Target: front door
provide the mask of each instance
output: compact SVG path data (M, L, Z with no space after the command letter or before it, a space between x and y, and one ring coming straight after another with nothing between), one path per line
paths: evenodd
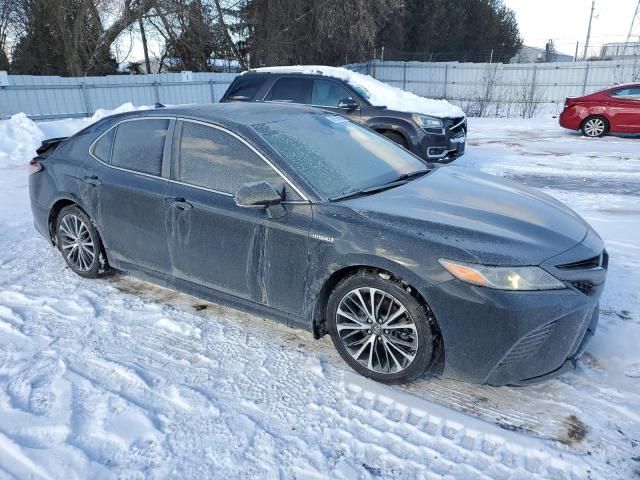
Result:
M360 117L360 106L350 109L340 108L339 104L347 100L354 102L354 107L358 103L349 92L336 81L329 79L315 79L312 94L312 105L328 110L340 115L345 116L355 121L359 121Z
M615 124L615 131L623 133L640 133L640 87L627 87L622 89L614 91L610 95L612 99L611 106L607 108L613 111L611 114Z
M311 219L311 206L305 202L286 204L287 215L279 219L269 219L265 208L241 208L234 203L233 194L243 183L269 181L291 199L299 200L280 174L240 138L225 130L204 123L184 120L178 123L175 137L172 170L172 181L165 195L167 236L174 277L293 314L300 314L303 305L307 252L307 237Z

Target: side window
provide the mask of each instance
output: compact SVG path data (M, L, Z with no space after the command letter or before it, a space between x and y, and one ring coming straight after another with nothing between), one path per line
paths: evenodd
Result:
M615 91L610 94L612 96L616 98L622 99L635 100L640 100L640 87L630 87L632 88L627 88Z
M110 163L113 141L115 134L115 128L110 128L94 145L92 154L102 161L106 163Z
M304 104L310 104L313 85L313 80L305 78L283 78L276 81L269 94L266 100L277 102L282 102Z
M325 80L315 80L312 97L312 104L317 106L336 107L341 100L352 97L345 89L333 82Z
M261 76L255 76L251 74L239 76L229 88L229 90L226 95L227 99L238 101L249 101L253 99L259 89L265 81L265 77Z
M117 126L110 165L153 175L161 176L163 153L169 123L168 119L144 119L143 120L125 121Z
M282 191L284 186L284 180L277 172L245 144L231 135L221 130L204 125L185 121L182 127L177 172L177 180L186 183L207 188L224 193L234 194L241 185L249 182L266 181L272 183L278 190Z

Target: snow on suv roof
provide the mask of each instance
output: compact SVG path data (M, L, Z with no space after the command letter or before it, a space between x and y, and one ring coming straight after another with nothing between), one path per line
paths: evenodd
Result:
M338 67L302 65L304 66L289 66L267 67L252 69L253 72L316 74L339 79L347 82L370 102L373 106L384 106L391 110L429 115L442 118L447 117L461 117L465 115L461 109L445 100L439 100L422 97L379 81L367 75L361 74L344 68Z

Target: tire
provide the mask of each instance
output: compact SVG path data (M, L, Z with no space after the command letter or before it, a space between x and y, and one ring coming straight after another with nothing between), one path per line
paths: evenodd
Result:
M361 375L382 383L393 384L410 382L428 371L434 361L438 336L435 332L435 318L430 309L415 298L404 287L393 281L371 272L361 272L340 281L331 294L327 306L327 318L328 330L334 345L345 362ZM366 315L356 292L359 292L362 299L368 307ZM370 307L372 289L373 297L374 307ZM403 309L404 313L396 314ZM377 323L371 316L371 311Z
M608 133L610 126L609 122L604 116L595 115L586 118L583 122L581 128L582 134L587 137L594 138L602 137Z
M56 244L68 266L77 274L85 278L97 278L106 265L101 239L91 220L83 210L73 204L64 208L59 212L56 222Z
M404 137L400 134L396 132L392 131L385 131L381 134L407 150L408 147L407 143Z

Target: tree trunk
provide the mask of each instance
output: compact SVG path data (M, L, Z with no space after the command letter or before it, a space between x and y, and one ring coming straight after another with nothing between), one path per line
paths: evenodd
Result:
M220 3L220 0L214 0L219 19L220 26L223 30L225 37L230 48L233 54L239 63L242 68L246 70L247 66L245 59L241 55L237 47L237 46L233 40L224 20L223 13Z
M148 50L147 40L144 27L144 23L142 17L139 20L139 26L143 48L146 71L147 74L151 74L151 68Z

